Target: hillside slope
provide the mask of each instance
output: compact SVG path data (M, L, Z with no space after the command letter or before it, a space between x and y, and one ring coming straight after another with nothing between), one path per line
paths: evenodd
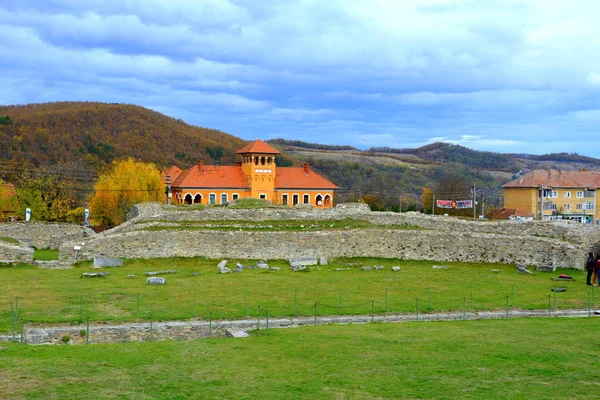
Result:
M0 124L0 159L5 160L29 160L36 165L45 165L68 162L96 170L116 158L130 156L148 162L153 162L161 166L175 164L186 168L201 159L208 163L218 161L223 164L234 163L235 152L245 144L241 139L217 130L191 126L181 121L142 107L133 105L84 102L59 102L16 106L0 106L0 116L4 117Z

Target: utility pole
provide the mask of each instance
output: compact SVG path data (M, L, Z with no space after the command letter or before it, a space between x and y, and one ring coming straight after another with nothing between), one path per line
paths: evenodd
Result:
M402 213L402 206L403 194L404 192L402 191L400 195L400 203L399 212Z
M482 200L481 215L484 215L485 209L485 191L482 191Z
M435 194L432 194L432 215L435 215Z
M475 185L473 185L472 190L473 200L472 198L473 204L472 203L473 208L473 218L476 219L476 189Z
M171 188L171 177L172 176L168 175L166 177L166 188L165 192L166 196L166 204L169 205L171 204L171 195L172 197Z

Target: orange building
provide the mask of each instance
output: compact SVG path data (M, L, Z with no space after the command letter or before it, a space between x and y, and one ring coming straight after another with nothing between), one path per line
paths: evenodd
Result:
M196 165L184 171L175 166L168 168L163 174L170 177L171 182L172 202L182 204L206 204L211 205L224 204L232 200L247 198L265 199L279 205L294 206L298 204L310 204L318 208L329 208L333 206L334 190L339 188L331 182L310 169L308 163L301 167L276 167L275 158L280 152L261 140L257 140L240 149L237 153L243 159L234 166L207 166L201 161Z

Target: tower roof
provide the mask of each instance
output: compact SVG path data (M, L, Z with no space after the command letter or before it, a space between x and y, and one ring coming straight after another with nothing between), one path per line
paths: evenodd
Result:
M236 152L236 154L258 153L265 154L280 154L279 151L268 144L259 139L253 142L252 142Z

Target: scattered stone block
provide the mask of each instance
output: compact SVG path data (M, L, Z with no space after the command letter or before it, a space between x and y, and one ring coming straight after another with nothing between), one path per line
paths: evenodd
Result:
M448 269L451 267L447 266L433 265L432 268L435 269Z
M137 278L137 275L135 274L128 274L127 277L128 278L130 279Z
M556 267L552 265L548 264L543 264L536 267L536 271L545 272L554 272L556 271Z
M365 266L361 268L361 270L366 271L371 271L372 269L371 267Z
M83 272L82 277L86 278L91 277L89 278L98 277L105 277L110 273L106 272L95 272L93 273L84 273Z
M168 274L175 274L178 272L175 270L162 270L158 271L150 272L145 272L144 275L147 276L152 276Z
M498 273L499 273L502 271L498 269L492 269L491 272Z
M566 288L558 287L555 287L551 288L551 291L556 292L566 292L567 290Z
M151 277L147 278L147 284L152 285L165 285L166 283L166 278L162 277Z
M236 265L236 269L235 267L234 272L241 272L244 270L244 266L241 263L237 263Z
M290 267L307 266L311 266L318 265L318 261L316 257L308 256L303 256L301 257L297 257L289 259Z
M194 276L194 277L202 275L201 274L201 272L194 272L190 274L190 276Z
M326 257L320 257L319 262L320 265L328 265L328 261Z
M93 260L92 268L97 268L119 267L123 266L123 260L119 259L103 258L99 258L95 257Z
M226 265L227 265L227 260L222 260L222 261L218 263L217 267L218 269L218 273L223 274L229 273L232 272Z
M517 266L516 266L519 273L526 273L533 274L533 272L529 271L527 265L526 265L522 263L518 263Z
M290 269L294 272L303 271L307 271L307 267L305 266L290 266Z
M270 271L279 271L282 269L278 267L272 267L271 266Z
M400 269L400 266L393 266L392 269L392 271L396 272L400 271L401 267Z
M334 271L343 271L350 270L350 268L338 268L334 269Z
M256 267L259 269L269 269L269 268L268 264L263 261L260 261L256 263Z
M373 267L375 270L383 270L384 268L384 267L380 265L377 265Z
M223 268L227 266L227 260L223 260L218 263L217 268L219 269Z

